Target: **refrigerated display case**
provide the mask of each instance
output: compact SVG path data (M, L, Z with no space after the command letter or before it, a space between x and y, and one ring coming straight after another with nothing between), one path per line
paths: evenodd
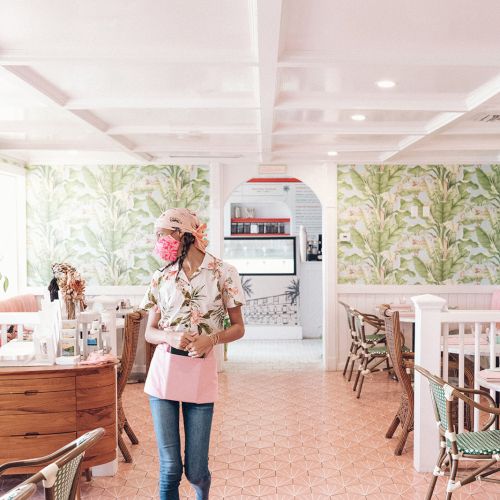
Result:
M295 237L226 237L224 240L224 261L234 265L241 275L296 275L296 248Z

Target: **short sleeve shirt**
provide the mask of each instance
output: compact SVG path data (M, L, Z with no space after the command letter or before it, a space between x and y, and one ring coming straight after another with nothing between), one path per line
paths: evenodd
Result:
M203 262L189 280L183 270L179 270L178 264L159 270L154 273L149 287L141 304L141 308L146 309L156 308L160 313L159 328L171 328L175 330L183 330L196 331L201 334L210 334L222 330L225 316L228 309L244 305L245 300L240 277L235 267L220 260L206 252Z

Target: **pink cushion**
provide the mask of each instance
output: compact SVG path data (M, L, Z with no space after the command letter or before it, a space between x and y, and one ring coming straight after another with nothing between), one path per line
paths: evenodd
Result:
M11 298L0 301L0 312L35 312L39 311L39 306L35 295L31 294L15 296Z

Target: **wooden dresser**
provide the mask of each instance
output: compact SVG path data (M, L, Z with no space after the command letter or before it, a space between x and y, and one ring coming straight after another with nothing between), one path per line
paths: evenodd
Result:
M39 457L50 453L84 433L97 427L105 427L106 433L100 441L86 452L83 469L113 461L116 457L117 436L116 423L116 370L114 364L97 365L34 367L0 367L0 463L20 459ZM29 469L16 469L16 473L32 473L40 468Z

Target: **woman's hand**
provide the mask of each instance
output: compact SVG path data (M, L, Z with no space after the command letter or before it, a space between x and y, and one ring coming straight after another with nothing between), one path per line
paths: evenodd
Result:
M180 331L182 332L170 331L167 335L167 342L173 347L178 349L187 350L188 346L194 341L199 334L196 332Z
M188 344L187 348L189 352L189 356L194 357L200 358L206 356L213 349L213 345L212 341L208 336L204 335L200 335L193 340L190 344Z

